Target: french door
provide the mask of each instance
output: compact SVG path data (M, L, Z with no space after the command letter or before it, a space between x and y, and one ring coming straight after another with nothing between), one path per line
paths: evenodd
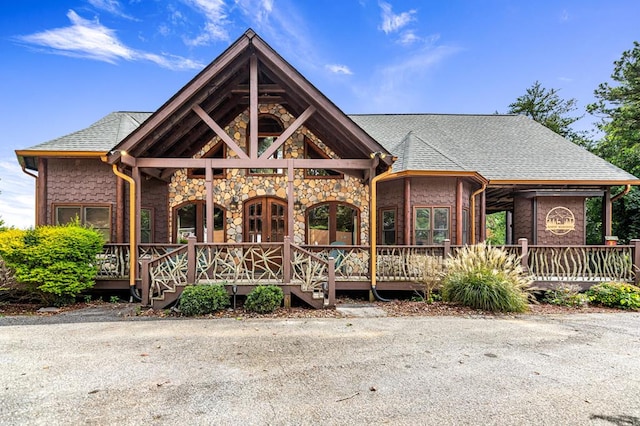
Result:
M287 205L285 201L270 197L262 197L249 200L245 203L244 212L244 242L282 242L287 234Z

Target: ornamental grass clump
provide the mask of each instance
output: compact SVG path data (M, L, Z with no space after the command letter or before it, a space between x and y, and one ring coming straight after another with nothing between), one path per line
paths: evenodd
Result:
M442 292L443 300L464 305L472 308L495 312L523 312L528 309L529 291L532 283L531 279L524 274L519 258L501 249L483 243L457 249L456 255L447 260L447 272L444 278Z

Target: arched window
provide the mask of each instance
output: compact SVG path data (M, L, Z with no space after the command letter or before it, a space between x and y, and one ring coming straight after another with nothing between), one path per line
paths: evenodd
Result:
M283 127L280 121L274 117L269 115L261 115L258 120L258 156L259 156L266 151L283 131ZM283 169L265 168L257 168L255 169L250 169L250 173L255 174L283 174ZM269 158L274 158L279 159L284 158L284 147L282 144Z
M206 202L203 200L187 201L173 208L173 241L177 243L181 242L185 242L190 235L196 236L198 242L206 241L207 230L206 215ZM225 242L225 237L224 221L225 215L224 210L215 204L214 209L214 242Z
M328 245L337 242L349 245L355 245L359 244L359 210L354 206L345 203L335 202L327 202L310 207L307 211L306 218L307 240L308 244Z

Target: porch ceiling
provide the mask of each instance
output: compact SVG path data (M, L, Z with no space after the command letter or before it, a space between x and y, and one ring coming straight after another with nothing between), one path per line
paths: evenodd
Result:
M602 196L607 187L600 186L594 186L560 185L553 186L547 185L490 185L486 190L486 211L488 214L502 211L509 211L513 210L514 198L518 196L529 198L536 196L570 196L593 197Z

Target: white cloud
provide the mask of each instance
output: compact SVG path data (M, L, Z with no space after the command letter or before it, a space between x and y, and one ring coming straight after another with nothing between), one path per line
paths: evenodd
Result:
M132 16L126 14L122 9L122 7L118 0L88 0L89 4L90 4L96 8L126 19L135 20Z
M408 24L416 19L414 16L418 11L412 9L412 10L398 14L393 13L391 4L380 0L379 5L381 12L382 22L379 28L387 34L396 32Z
M160 55L136 50L128 47L121 42L116 35L114 30L103 26L97 19L93 21L82 18L71 9L67 14L72 26L48 30L30 35L15 37L19 41L51 49L50 53L86 58L111 63L115 63L119 60L135 61L144 60L153 62L162 67L176 70L201 68L203 65L195 61L178 56L162 54Z
M223 0L187 0L186 4L204 15L205 21L204 28L201 34L194 38L184 38L185 43L190 46L202 46L207 45L214 41L221 40L225 41L229 40L229 35L225 27L230 22L225 11L226 6Z
M33 227L35 223L35 179L23 173L20 167L15 160L3 159L0 162L0 217L7 226L14 226L20 228L24 228Z
M327 69L331 72L335 74L337 74L352 75L353 73L348 66L339 64L328 64L324 66Z

